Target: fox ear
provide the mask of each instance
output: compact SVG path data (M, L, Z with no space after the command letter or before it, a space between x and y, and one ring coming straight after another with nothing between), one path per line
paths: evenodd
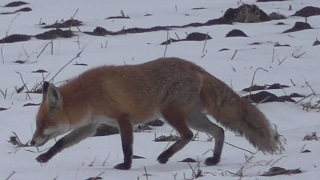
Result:
M46 104L49 110L49 111L53 112L58 109L62 108L62 97L60 93L56 87L52 84L46 81L43 84L43 98L47 99L46 100Z

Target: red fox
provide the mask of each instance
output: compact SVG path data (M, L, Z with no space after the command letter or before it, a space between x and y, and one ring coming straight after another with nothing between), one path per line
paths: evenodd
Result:
M111 66L101 66L87 71L58 88L47 82L43 83L43 97L36 119L36 129L30 144L34 146L41 146L51 139L68 132L72 131L58 141L46 152L35 158L38 162L45 163L62 150L76 144L95 133L98 125L102 123L118 127L120 131L124 161L113 168L126 170L131 168L133 152L133 125L143 123L156 118L162 118L179 133L180 139L159 155L157 159L160 163L164 164L177 152L190 142L193 137L192 129L212 135L215 139L215 143L213 156L206 159L204 163L209 166L219 163L224 143L224 130L209 120L205 114L210 115L227 128L245 136L252 145L265 152L273 153L279 149L277 135L264 115L248 101L240 97L224 83L193 63L179 58L161 58L143 64L135 65Z

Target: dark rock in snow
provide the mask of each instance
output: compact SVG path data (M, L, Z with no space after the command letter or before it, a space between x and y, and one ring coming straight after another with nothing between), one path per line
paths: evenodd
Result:
M29 4L29 3L21 1L14 1L16 2L12 2L5 5L4 7L17 7L22 5Z
M230 8L227 10L223 16L223 18L224 18L232 22L236 22L249 23L259 22L270 21L270 19L269 15L264 12L265 11L260 10L258 6L254 5L253 5L244 4L237 8Z
M14 11L15 13L18 12L28 12L32 11L32 9L28 7L27 7L25 8L24 8Z
M226 37L248 37L243 31L236 29L234 29L232 30L226 34Z
M119 129L116 127L110 126L105 124L101 124L97 129L96 133L92 136L105 136L110 135L117 134L119 133Z
M181 161L177 161L180 162L186 162L190 163L197 162L195 159L191 158L187 158Z
M242 91L246 92L262 90L278 89L281 89L290 87L291 86L283 85L282 85L278 83L275 83L271 85L265 85L261 86L257 85L253 85L252 87L244 88Z
M211 36L210 36L207 34L197 32L193 32L193 33L188 34L186 38L186 40L191 41L202 41L212 39Z
M48 25L41 28L68 28L72 26L79 26L83 25L83 22L75 19L70 19L61 23L57 22L51 25Z
M279 97L269 92L265 91L261 91L255 94L251 94L249 98L249 95L242 97L245 99L250 99L252 102L257 103L275 102L283 102L287 101L292 102L296 102L289 96L283 96Z
M27 35L19 34L12 34L14 35L10 35L0 40L0 43L12 43L26 41L30 40L31 36Z
M318 7L309 6L305 7L300 10L295 12L296 13L291 16L309 17L312 16L320 15L320 8Z
M39 34L38 34L34 36L38 39L44 40L48 40L55 39L59 37L66 38L70 38L74 36L73 32L69 30L66 30L56 29L54 30L46 31L46 32Z
M144 124L151 126L163 126L164 122L158 119L151 121Z
M317 38L316 40L313 44L313 46L319 45L320 43L320 42Z
M283 33L287 33L299 31L303 30L312 29L313 29L308 23L302 22L296 22L293 28L289 29L284 31Z

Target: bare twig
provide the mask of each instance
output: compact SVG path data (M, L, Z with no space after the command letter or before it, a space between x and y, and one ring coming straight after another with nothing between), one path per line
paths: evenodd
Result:
M307 85L311 90L312 91L314 96L318 96L317 95L313 89L308 82L304 79L306 84L307 84Z
M148 177L152 175L150 174L148 174L147 171L146 167L144 165L145 177L146 175L146 180L148 180Z
M293 86L297 86L296 85L291 78L290 80Z
M202 53L206 52L205 51L207 40L209 32L207 32L205 39L205 40Z
M249 93L248 99L250 99L252 88L254 81L255 76L257 71L260 70L265 70L263 71L267 72L269 71L263 68L260 67L256 69L253 76L250 88Z
M5 40L8 36L8 34L11 28L11 26L13 22L20 14L17 14L11 21L9 25L7 32L6 30L6 34L5 38L4 38ZM4 63L5 59L4 61L3 49L5 41L4 39L4 43L3 41L1 47L1 54L3 65Z
M286 57L281 60L278 59L278 63L279 61L278 65L280 65L288 58Z
M7 90L6 88L4 92L0 89L1 94L3 95L4 99L6 99L7 95Z
M231 59L232 60L233 60L235 56L238 51L239 50L235 50L235 51Z
M167 30L167 37L165 49L164 53L164 57L166 57L166 53L168 44L169 36L169 30Z
M312 93L308 95L296 102L295 104L297 104L309 97L313 95L313 93Z
M40 56L49 44L51 44L51 54L53 54L53 40L52 40L48 42L40 52L37 57L38 59Z
M177 34L175 31L175 34L178 40L181 40Z
M227 144L231 146L239 149L247 152L251 154L255 154L255 153L240 147L234 145L227 142L224 143Z
M93 166L94 163L96 159L96 156L94 159L88 166L91 166L89 167Z
M274 62L274 58L275 50L273 47L272 60L272 64Z
M29 89L27 87L25 82L24 81L21 73L16 71L16 74L17 72L20 76L22 82L24 86L27 90L26 94L27 96L27 98L28 96L31 101L31 98L28 92L29 92Z
M73 24L75 24L79 32L81 32L81 31L77 24L75 23L74 22L74 18L79 10L79 7L71 18L72 22L72 24L70 24L69 31L70 31Z
M86 47L88 45L86 44L82 49L77 55L75 55L77 56L72 59L59 70L49 81L50 83L61 71L73 61L78 58L79 58L82 53Z
M4 180L8 180L17 172L14 171Z

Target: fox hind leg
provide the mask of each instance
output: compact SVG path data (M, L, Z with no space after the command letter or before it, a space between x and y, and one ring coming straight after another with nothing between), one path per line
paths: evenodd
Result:
M193 133L192 132L189 128L186 123L186 118L184 114L179 112L179 111L171 109L168 109L168 111L164 111L162 112L163 116L170 125L173 126L180 136L180 139L177 141L166 150L159 155L157 159L161 164L165 164L169 159L171 157L177 152L182 149L185 145L189 143L193 137Z
M206 115L202 113L202 108L198 107L195 107L188 113L187 118L187 123L189 127L197 131L203 132L209 134L214 137L215 141L215 143L213 157L210 157L205 160L205 164L208 165L214 165L218 163L219 163L224 143L224 130L220 127L209 120Z

